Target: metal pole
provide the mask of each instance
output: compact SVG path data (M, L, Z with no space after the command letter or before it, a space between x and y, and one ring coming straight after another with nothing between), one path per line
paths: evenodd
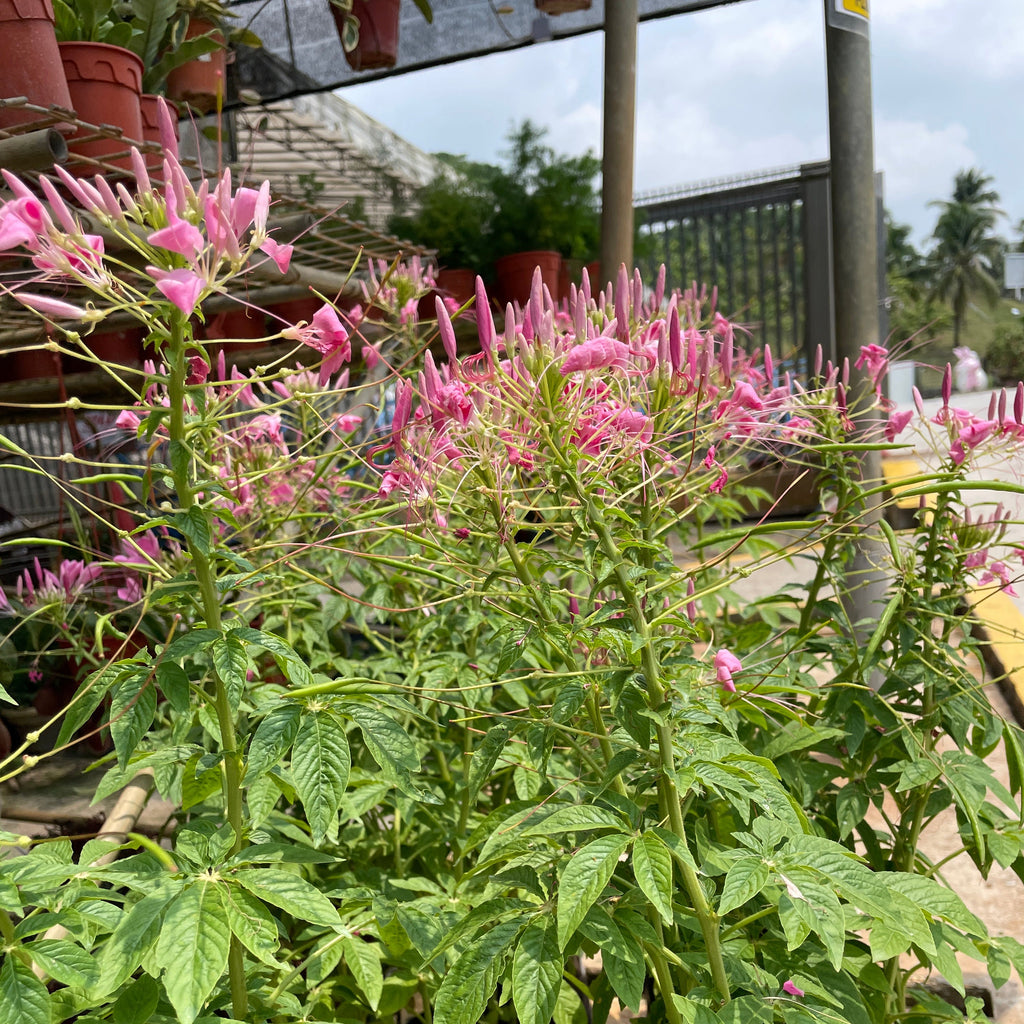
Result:
M864 345L879 343L878 247L873 139L868 0L824 0L830 149L832 183L831 192L836 353L839 366L848 359L850 367L849 407L855 410L874 389L871 380L853 367ZM876 498L860 511L864 528L856 540L854 561L846 573L844 605L858 640L868 637L884 604L888 580L876 523L882 514L880 501ZM881 460L878 452L865 452L860 461L861 479L869 484L881 480ZM869 426L855 417L858 435ZM883 681L877 677L870 682L875 688Z
M633 263L633 185L636 89L636 61L638 14L638 0L605 0L601 246L601 281L615 280L619 265L624 263L631 271Z

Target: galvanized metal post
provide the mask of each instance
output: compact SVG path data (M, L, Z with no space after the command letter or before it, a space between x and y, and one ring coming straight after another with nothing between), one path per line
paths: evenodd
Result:
M602 184L601 250L602 281L613 280L622 262L631 270L633 262L633 173L634 169L638 0L605 0Z
M873 386L867 376L853 367L863 346L879 342L878 252L870 61L869 0L824 0L831 172L831 192L836 352L839 364L850 360L850 405L855 411ZM887 576L877 524L882 512L877 498L860 511L865 527L857 539L854 561L845 578L844 606L858 642L869 635L884 604ZM881 480L881 461L878 452L864 452L860 462L861 477L867 484ZM855 417L859 435L868 425ZM883 681L876 677L870 681L876 688Z

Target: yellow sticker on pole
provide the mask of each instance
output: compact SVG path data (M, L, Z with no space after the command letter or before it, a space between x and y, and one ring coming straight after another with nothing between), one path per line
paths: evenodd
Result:
M837 8L846 13L862 17L866 20L870 18L869 11L869 0L837 0Z

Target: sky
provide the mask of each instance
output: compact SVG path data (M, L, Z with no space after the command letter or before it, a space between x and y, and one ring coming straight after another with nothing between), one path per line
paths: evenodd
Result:
M669 188L828 158L828 135L822 0L747 0L743 3L642 23L639 30L635 178L635 191ZM886 205L898 222L911 225L914 243L926 249L938 212L929 202L950 196L955 172L973 166L992 176L1007 215L996 230L1013 242L1024 207L1024 0L873 0L871 28L875 166L884 173ZM424 150L452 152L499 164L509 129L528 118L550 130L546 142L563 155L601 150L602 36L596 33L346 88L341 95Z

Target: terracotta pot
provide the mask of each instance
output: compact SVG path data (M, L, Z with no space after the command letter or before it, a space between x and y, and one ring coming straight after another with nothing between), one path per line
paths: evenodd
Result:
M143 61L128 49L101 43L83 42L59 43L61 56L73 107L80 119L95 125L114 125L122 129L124 139L104 138L86 142L75 141L89 133L81 128L69 141L70 153L95 160L101 160L127 170L132 169L128 152L131 141L141 141L143 134L140 102Z
M399 29L400 0L353 0L352 14L359 19L359 42L353 50L345 53L346 61L356 71L394 67L397 61ZM340 38L343 31L343 14L331 4L331 8Z
M466 268L440 269L436 276L438 290L452 297L461 306L475 297L475 291L476 271Z
M262 311L246 306L240 306L213 315L208 321L204 333L207 340L213 342L208 348L213 356L222 351L226 354L230 352L252 350L253 346L246 340L263 338L266 334L264 315Z
M524 305L529 300L534 270L538 265L541 270L542 280L549 290L553 298L558 295L559 274L561 259L560 254L554 251L541 250L516 253L499 258L495 264L499 300L503 303L514 302Z
M583 267L583 260L563 258L560 265L559 276L558 293L555 297L557 301L567 300L570 293L570 285L576 285L577 289L580 287Z
M143 94L140 98L140 105L142 120L142 141L153 143L159 146L161 142L159 119L159 104L160 96L152 94ZM162 170L163 160L163 154L161 149L144 154L147 171L158 172ZM181 139L176 124L175 135Z
M194 18L189 21L185 39L212 33L218 36L224 48L201 56L169 73L167 79L167 98L187 103L199 112L206 114L216 109L218 93L226 96L226 78L227 50L223 35L213 23L204 19Z
M54 14L51 0L0 0L0 97L24 97L33 103L42 106L56 105L70 109L72 105L54 30ZM37 120L40 115L23 109L0 109L0 129Z
M549 15L556 15L587 10L591 9L591 0L535 0L535 8Z

